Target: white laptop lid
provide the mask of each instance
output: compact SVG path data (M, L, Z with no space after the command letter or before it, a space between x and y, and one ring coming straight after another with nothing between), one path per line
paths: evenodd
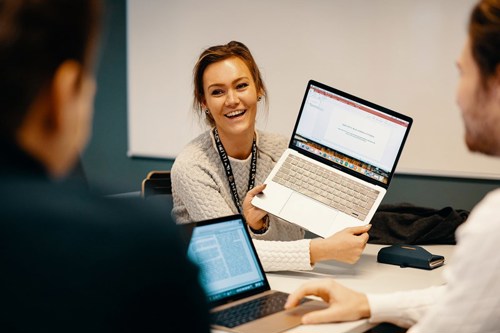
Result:
M409 117L310 79L307 86L306 91L290 142L288 147L316 160L374 184L387 188L391 180L408 134L413 120Z
M369 223L385 194L393 175L412 123L411 118L310 79L307 85L297 120L287 149L266 179L267 188L252 200L252 204L287 221L294 223L322 237L327 237L345 228ZM367 187L376 197L370 196L370 200L355 198L354 191L347 191L326 193L332 198L315 199L309 192L325 192L334 187L323 188L322 184L328 183L334 176L328 176L323 183L314 184L315 189L310 188L315 181L304 181L304 179L320 179L305 169L300 173L301 166L296 168L292 175L284 175L287 183L303 183L297 188L272 181L285 160L289 159L291 154L303 159L307 159L340 176L346 177ZM348 199L345 204L339 200Z

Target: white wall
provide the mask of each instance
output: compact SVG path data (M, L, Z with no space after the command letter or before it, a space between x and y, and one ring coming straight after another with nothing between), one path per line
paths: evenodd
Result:
M270 111L268 117L259 117L258 128L287 135L291 133L307 81L314 79L412 117L414 123L400 161L397 172L500 179L500 162L468 152L463 141L464 132L459 110L455 104L455 89L458 77L455 65L465 39L468 15L475 0L264 0L241 1L221 0L204 1L188 0L128 0L128 99L129 155L134 156L175 158L184 145L201 131L198 119L192 110L192 69L199 54L206 47L235 40L245 43L251 50L263 74L270 95Z

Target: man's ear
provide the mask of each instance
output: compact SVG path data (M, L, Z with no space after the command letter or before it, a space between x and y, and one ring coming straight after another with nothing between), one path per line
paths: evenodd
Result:
M78 62L69 60L59 66L55 73L53 80L50 87L51 123L55 130L61 130L62 127L66 125L67 116L71 116L68 112L76 101L79 92L82 75L82 67Z

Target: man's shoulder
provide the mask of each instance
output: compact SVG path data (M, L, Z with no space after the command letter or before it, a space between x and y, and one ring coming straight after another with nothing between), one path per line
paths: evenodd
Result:
M122 234L139 230L153 232L159 228L168 228L172 224L169 212L163 210L158 206L147 202L140 197L123 199L112 199L92 193L80 184L70 183L54 183L40 179L12 179L4 183L0 192L3 203L0 209L2 216L7 216L16 223L33 224L49 223L53 228L56 224L61 229L81 229L89 233L105 230L120 229Z
M167 212L162 212L142 198L104 198L76 186L24 179L1 187L0 196L4 198L8 189L13 193L3 201L10 206L0 205L0 237L4 256L0 254L2 264L2 278L8 288L2 289L2 304L8 304L13 317L9 319L15 326L31 328L32 323L23 321L26 317L38 319L46 325L59 328L79 321L86 331L93 331L92 327L106 324L121 327L125 325L163 325L164 321L150 314L165 307L165 299L172 294L196 306L199 315L204 313L202 293L197 283L197 268L186 259L186 245L178 228ZM61 313L63 321L52 321L52 313ZM129 318L122 317L130 313L135 314ZM68 324L65 319L75 321Z
M486 236L492 232L493 228L498 229L500 228L500 218L498 212L500 205L500 188L498 188L486 194L484 198L473 208L468 218L468 222L464 223L466 229L468 225L472 225L477 230L481 230Z

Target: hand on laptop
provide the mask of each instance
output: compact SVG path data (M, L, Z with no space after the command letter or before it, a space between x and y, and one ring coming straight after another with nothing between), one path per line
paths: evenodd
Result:
M341 262L352 264L356 263L359 259L365 247L369 237L368 232L371 226L369 223L369 225L346 228L327 238L317 238L312 240L310 244L310 250L311 264L326 260L335 260Z
M261 230L264 226L264 218L267 214L267 212L254 206L251 202L254 197L261 192L266 188L266 184L260 184L262 185L257 185L247 193L243 203L243 214L249 226L254 230Z
M304 283L297 290L290 294L285 305L285 309L290 309L298 305L301 299L306 296L311 295L318 296L328 303L329 307L325 309L311 312L304 315L302 318L302 324L314 324L330 322L348 321L357 320L363 318L370 317L370 309L368 300L365 294L354 291L338 283L332 279L322 279Z

